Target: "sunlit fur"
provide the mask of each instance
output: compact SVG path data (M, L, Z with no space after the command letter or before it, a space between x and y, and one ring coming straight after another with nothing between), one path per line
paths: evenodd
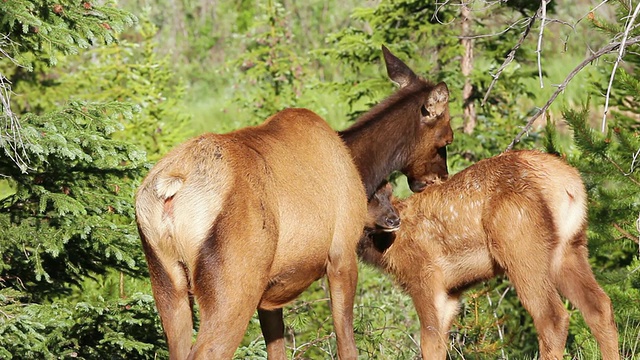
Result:
M393 203L402 218L402 225L396 233L374 233L362 239L358 252L363 260L378 266L393 276L412 298L421 323L421 350L424 359L446 359L447 334L457 310L458 299L467 287L502 273L509 277L523 305L533 318L538 334L540 359L562 359L567 336L569 316L561 300L561 294L580 310L598 343L604 360L619 360L617 331L610 299L596 282L588 261L586 229L586 193L579 173L557 156L534 151L512 151L477 163L441 183L430 186L423 192ZM384 209L370 209L370 213L383 215Z
M259 125L224 134L206 134L187 141L170 152L154 166L139 188L136 198L136 217L149 269L153 293L167 339L171 359L230 359L241 341L251 317L257 308L270 360L286 357L282 307L294 299L313 282L326 274L330 285L331 304L339 358L354 359L357 355L353 331L353 305L357 280L356 248L367 216L367 199L392 171L409 171L417 189L424 182L448 176L443 150L452 139L448 108L448 90L444 83L434 85L418 77L385 48L385 62L394 69L388 71L391 78L408 77L405 87L366 114L353 126L338 134L313 112L303 109L285 109ZM200 327L193 347L192 305L194 297L200 308ZM430 113L423 115L422 106L428 106Z
M407 176L410 188L417 192L422 191L426 185L449 176L446 161L446 146L453 141L453 133L450 123L448 102L450 94L445 83L434 84L418 76L404 63L383 47L383 52L388 74L391 80L400 84L400 90L361 116L353 125L339 133L349 148L365 184L365 187L369 200L378 187L392 171L399 170ZM383 163L384 167L371 166L372 163Z
M352 334L350 314L356 278L355 248L366 214L366 196L357 170L346 147L332 129L319 117L309 110L290 109L279 113L260 126L242 129L225 135L207 134L191 140L173 150L153 168L139 189L136 200L137 218L150 270L154 294L168 341L171 358L230 358L241 341L247 325L256 308L267 310L277 309L294 299L314 281L328 273L330 278L333 310L338 316L335 321L341 356L352 357L356 350L347 348ZM192 292L200 305L201 325L196 343L191 350L192 325L190 299Z

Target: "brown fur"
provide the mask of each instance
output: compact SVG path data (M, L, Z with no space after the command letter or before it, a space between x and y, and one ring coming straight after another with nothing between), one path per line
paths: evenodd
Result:
M366 199L359 175L346 148L332 129L319 117L306 109L290 109L277 114L260 126L242 129L225 135L207 134L188 141L171 152L153 168L138 191L136 204L139 227L148 261L155 298L167 337L172 358L231 358L256 307L269 311L276 310L295 298L314 281L328 272L331 283L333 313L345 315L335 319L341 357L355 357L355 347L347 347L353 340L350 315L353 299L349 295L356 282L355 246L366 215ZM200 306L202 324L195 345L191 350L192 322L188 294L192 290Z
M598 285L588 262L586 230L586 193L578 172L556 156L534 151L516 151L507 153L482 161L455 175L445 182L428 187L424 192L393 203L404 221L397 233L375 233L362 239L358 251L364 261L378 266L394 276L412 298L421 323L421 350L424 359L442 359L446 357L447 334L458 308L458 300L465 288L504 272L512 282L522 303L533 318L539 339L540 359L562 359L567 335L569 316L562 303L559 293L569 299L582 313L598 342L604 360L619 360L617 332L610 299ZM396 212L388 203L380 202L382 208L374 209L370 203L370 214L380 221L380 214Z
M407 176L410 188L415 192L420 192L429 184L437 180L446 178L448 174L446 159L446 146L453 141L453 132L450 125L448 102L449 94L446 84L442 82L435 85L418 76L404 63L383 47L383 52L389 78L400 85L400 89L394 94L362 116L349 128L339 133L349 148L360 173L369 199L391 172L400 170Z
M434 86L414 75L398 93L341 134L350 147L317 115L306 109L285 109L258 126L245 128L223 135L207 134L192 139L174 149L156 164L140 186L136 198L136 214L142 242L149 268L153 292L167 338L171 359L228 359L232 356L256 307L270 359L285 357L282 306L293 300L313 282L327 274L339 356L342 360L357 358L353 330L353 304L357 279L356 247L365 223L367 197L393 171L410 169L412 181L416 184L447 176L445 147L452 139L448 113L448 92L444 83ZM414 73L385 49L385 57L392 79ZM195 345L191 345L192 323L191 294L200 306L201 324ZM424 158L411 155L415 150L425 154ZM373 152L380 157L368 157Z

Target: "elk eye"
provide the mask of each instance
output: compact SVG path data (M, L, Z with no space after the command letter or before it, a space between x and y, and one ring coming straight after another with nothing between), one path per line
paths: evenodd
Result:
M423 117L427 117L429 116L429 112L424 104L423 106L422 104L420 111L421 109L421 114Z

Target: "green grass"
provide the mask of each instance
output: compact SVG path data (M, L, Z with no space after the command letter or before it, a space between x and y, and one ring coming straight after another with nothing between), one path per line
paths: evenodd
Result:
M257 120L252 118L251 112L233 103L233 98L238 90L238 86L231 84L218 84L199 82L192 85L189 89L184 106L185 110L192 116L192 122L189 127L195 136L206 132L225 133L243 127ZM348 111L347 106L334 95L318 91L314 89L307 89L298 100L298 106L308 108L324 118L332 128L339 130L349 126L345 115Z

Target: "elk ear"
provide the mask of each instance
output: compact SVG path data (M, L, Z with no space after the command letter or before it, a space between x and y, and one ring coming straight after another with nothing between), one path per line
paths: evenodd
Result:
M427 97L426 102L421 109L421 114L423 117L423 121L429 122L434 120L443 114L447 107L449 99L449 92L447 86L444 82L439 82L431 91Z
M391 80L400 86L401 89L407 86L413 81L417 79L417 75L403 62L390 52L386 46L382 45L382 50L387 70L388 75Z
M391 194L392 194L393 190L392 184L390 182L386 182L385 187L384 185L385 191L386 193Z

